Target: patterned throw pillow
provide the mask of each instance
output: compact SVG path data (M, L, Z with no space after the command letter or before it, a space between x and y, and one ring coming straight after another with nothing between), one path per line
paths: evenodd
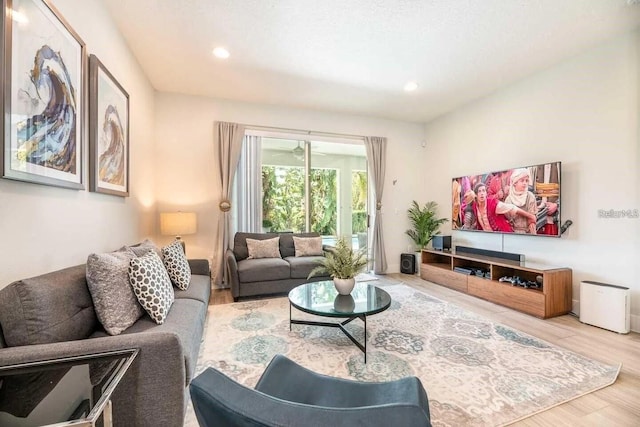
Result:
M269 258L282 258L279 249L279 244L280 236L271 239L259 240L247 238L246 240L248 252L248 259Z
M131 287L128 272L130 261L137 256L126 246L115 252L89 255L86 265L86 276L88 288L92 298L96 315L107 333L111 335L117 335L132 325L143 315L144 311L137 299Z
M162 324L166 318L170 308L174 300L174 292L168 275L162 261L155 251L151 251L146 254L137 258L131 259L128 272L131 285L138 300L142 306L154 321L158 324Z
M189 264L187 260L181 243L176 240L169 245L162 248L163 260L165 266L169 277L175 286L182 290L187 290L191 280L191 272Z
M323 255L322 236L312 237L299 237L293 236L293 239L296 257L309 256L319 256Z

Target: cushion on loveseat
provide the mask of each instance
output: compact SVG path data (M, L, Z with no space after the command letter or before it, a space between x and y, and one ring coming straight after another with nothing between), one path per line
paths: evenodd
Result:
M241 282L252 282L274 280L290 279L290 264L286 261L280 258L262 258L260 259L246 259L238 262L238 275Z
M311 271L312 270L320 265L319 261L324 258L321 256L311 256L299 257L291 256L284 259L290 264L290 277L295 278L306 279Z
M89 337L94 331L98 324L91 297L87 286L85 265L79 265L15 282L0 290L0 321L7 346L14 346L49 343L82 339Z

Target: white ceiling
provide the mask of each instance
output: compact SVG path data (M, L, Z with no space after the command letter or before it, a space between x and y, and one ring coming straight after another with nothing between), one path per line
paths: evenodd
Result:
M424 122L617 35L640 26L640 6L638 0L172 0L105 0L108 9L156 90L319 110L345 112L385 118ZM221 44L229 49L231 57L225 61L213 57L211 50ZM418 91L406 93L401 89L409 79L419 83Z

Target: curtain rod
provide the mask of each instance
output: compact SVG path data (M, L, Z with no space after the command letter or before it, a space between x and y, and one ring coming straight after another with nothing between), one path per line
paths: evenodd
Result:
M246 129L255 130L259 130L274 131L313 136L320 136L346 138L363 140L365 137L361 135L346 134L326 132L314 131L309 130L293 129L280 127L276 127L244 124Z

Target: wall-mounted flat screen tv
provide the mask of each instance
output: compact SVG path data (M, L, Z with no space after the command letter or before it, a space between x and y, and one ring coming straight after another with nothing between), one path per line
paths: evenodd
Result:
M452 226L454 230L463 230L498 233L511 233L559 237L561 221L561 162L548 163L460 177L452 179Z

